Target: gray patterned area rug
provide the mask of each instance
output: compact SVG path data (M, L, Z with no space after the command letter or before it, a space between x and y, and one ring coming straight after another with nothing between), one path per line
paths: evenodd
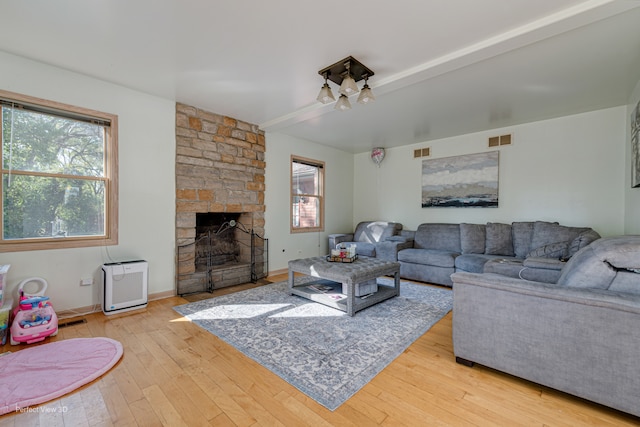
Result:
M177 312L228 343L267 368L327 408L333 411L359 390L406 349L412 343L452 309L452 290L409 283L402 281L400 295L358 312L352 318L340 311L287 293L287 282L275 283L235 293L174 307ZM378 278L380 286L392 286L392 279ZM298 277L295 283L304 283L315 279L308 277Z

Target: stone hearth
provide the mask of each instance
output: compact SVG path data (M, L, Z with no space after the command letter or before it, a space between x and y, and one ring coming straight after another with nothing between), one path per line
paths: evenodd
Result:
M177 256L177 293L181 295L194 292L210 291L217 288L248 282L266 276L266 250L262 238L254 239L259 247L253 258L247 252L251 240L251 231L260 237L264 237L264 207L265 140L264 133L257 126L186 105L176 103L176 226ZM237 246L238 256L234 261L213 266L212 258L202 267L202 250L195 242L203 235L197 236L197 215L206 213L228 214L227 221L236 216L237 228L244 227L248 233L236 230L235 235L242 240L244 234L250 242L242 242ZM252 276L251 263L258 267L256 274Z

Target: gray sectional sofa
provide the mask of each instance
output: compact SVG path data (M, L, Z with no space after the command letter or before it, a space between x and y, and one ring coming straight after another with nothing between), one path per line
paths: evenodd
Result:
M334 248L339 244L355 244L357 255L379 258L400 263L401 278L449 286L453 285L450 275L455 272L496 273L512 277L551 283L556 283L567 260L579 250L601 237L593 229L586 227L568 227L556 223L540 221L504 223L470 224L425 223L419 225L416 231L404 230L401 223L382 221L364 221L359 223L353 233L329 234L329 247Z
M518 279L491 273L478 274L460 272L453 274L453 343L456 361L472 366L474 362L635 415L640 417L640 365L637 354L640 347L640 236L620 236L602 238L579 250L565 265L557 282L552 284Z
M400 236L414 243L408 247L398 247L397 259L401 266L400 276L407 279L452 286L451 274L455 272L472 272L477 273L492 272L510 276L552 283L559 278L560 272L566 261L580 249L601 237L593 229L586 227L569 227L550 222L537 221L527 222L472 224L463 223L459 224L427 223L419 225L416 231L401 231Z

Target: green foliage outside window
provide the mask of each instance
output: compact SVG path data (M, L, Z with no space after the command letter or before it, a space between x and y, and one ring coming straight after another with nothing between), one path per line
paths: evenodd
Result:
M106 133L103 125L36 111L24 110L2 105L2 223L3 239L55 238L78 236L99 236L105 234L105 143Z

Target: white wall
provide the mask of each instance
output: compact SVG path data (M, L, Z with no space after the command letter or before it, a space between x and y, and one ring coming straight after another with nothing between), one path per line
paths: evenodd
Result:
M623 234L625 210L625 138L627 107L614 108L434 141L387 150L386 156L379 168L371 161L369 153L355 155L354 210L354 224L362 220L381 219L401 222L407 229L414 229L422 222L465 222L476 223L533 220L557 221L564 225L579 226L591 226L603 235ZM487 151L487 137L506 134L513 134L513 146L500 147L499 208L421 208L421 159L413 159L413 149L431 146L431 158L439 158Z
M269 271L277 271L287 268L287 262L291 259L318 256L328 253L328 234L352 231L353 211L353 155L348 153L311 142L276 133L268 133L266 137L265 203L266 207L265 218L265 237L269 238ZM326 162L325 179L325 232L291 234L290 229L290 155L294 155Z
M57 311L89 306L99 303L99 290L100 268L103 263L131 259L146 259L149 263L149 294L166 292L174 290L175 264L174 260L175 244L175 103L116 85L8 54L0 52L0 87L5 90L116 114L119 118L119 242L117 246L76 249L65 249L8 253L0 253L0 264L11 264L7 280L10 292L23 279L35 276L45 278L49 284L47 293ZM95 286L80 287L82 277L94 277Z
M631 114L638 104L640 100L640 80L629 98L629 103L627 107L626 116L627 120L626 131L626 140L625 185L626 190L625 193L625 234L640 234L640 188L631 188L631 168L632 158L630 140L630 121Z

